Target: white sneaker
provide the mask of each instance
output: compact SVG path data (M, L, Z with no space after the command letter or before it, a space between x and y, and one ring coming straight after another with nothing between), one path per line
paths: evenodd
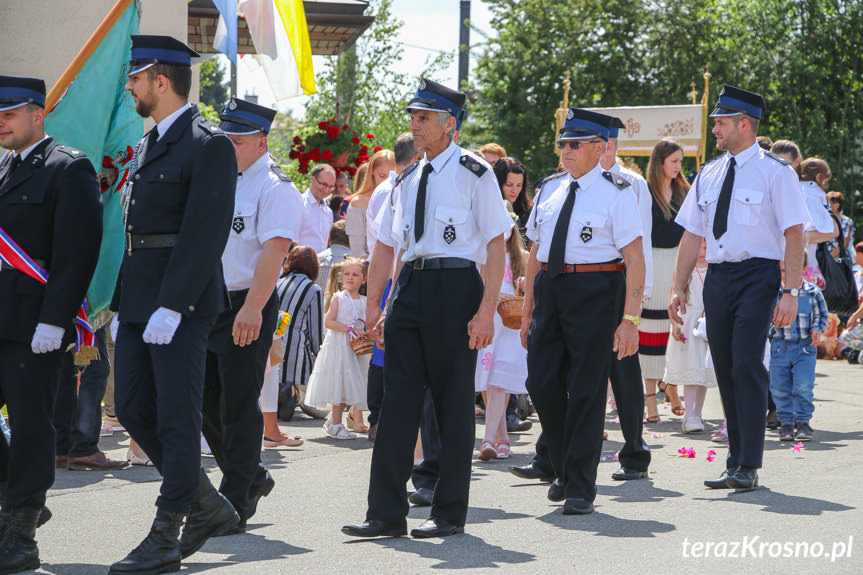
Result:
M355 439L357 435L349 431L345 428L343 424L336 424L331 426L330 430L328 433L330 437L334 439L345 440L350 440Z
M682 428L685 433L696 433L704 431L704 424L701 418L691 418L685 419L682 425Z
M113 429L104 425L102 425L100 432L100 437L108 437L113 435Z
M142 458L135 455L131 449L127 450L126 458L129 463L133 465L148 466L154 466L153 462L149 459Z
M208 444L206 440L202 435L200 439L201 447L201 453L204 455L212 455L212 451Z
M331 416L327 416L323 425L324 430L327 434L331 434L332 429L333 425Z

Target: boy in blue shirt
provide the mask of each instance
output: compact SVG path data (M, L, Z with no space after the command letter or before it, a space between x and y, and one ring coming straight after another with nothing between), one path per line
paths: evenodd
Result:
M821 290L813 284L803 280L798 292L798 313L796 321L783 328L772 326L769 335L771 342L770 371L770 390L777 409L777 415L781 424L779 441L810 441L813 434L810 422L814 409L813 399L816 359L816 346L827 324L828 310ZM781 262L783 287L785 283L785 262ZM804 256L804 270L807 260Z

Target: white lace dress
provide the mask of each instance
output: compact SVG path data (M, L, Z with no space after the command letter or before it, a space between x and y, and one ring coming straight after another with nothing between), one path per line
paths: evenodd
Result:
M494 320L494 338L491 346L479 351L475 375L475 390L479 392L486 390L489 385L503 389L509 393L520 394L528 393L525 387L527 377L526 350L521 346L520 332L504 327L500 314L495 311ZM513 273L510 265L509 254L507 254L505 272L500 292L501 296L517 295L513 285Z
M328 329L308 383L304 403L325 410L329 404L345 404L367 409L367 376L371 355L357 356L350 347L348 333L332 331ZM347 325L365 317L366 298L362 296L357 300L352 299L346 292L341 291L333 295L339 306L336 318L337 322Z
M686 313L681 316L684 321L681 331L686 341L681 342L669 337L666 355L666 366L663 381L675 385L698 385L708 387L716 387L716 380L714 370L707 362L708 343L705 339L694 336L693 333L704 310L703 295L703 282L706 272L706 268L696 268L692 274L689 286L689 296L686 305ZM672 322L671 330L676 333L678 326Z

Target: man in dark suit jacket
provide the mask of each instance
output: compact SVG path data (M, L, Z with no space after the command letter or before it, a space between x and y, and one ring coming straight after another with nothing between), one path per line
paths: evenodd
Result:
M234 528L240 520L233 508L211 485L200 463L200 434L202 426L202 402L207 340L216 318L229 305L220 260L231 228L238 163L230 140L187 102L191 83L191 57L198 55L176 39L163 36L132 36L131 69L126 87L135 100L137 113L158 123L138 146L124 193L126 248L111 309L116 310L115 401L118 418L151 459L163 477L155 521L147 538L123 560L111 566L111 574L164 572L179 569L181 557L179 532L184 516L194 513L199 520L182 537L195 543L184 547L183 558L198 550L208 538Z
M10 445L0 438L0 565L6 574L40 568L35 538L36 523L51 516L44 508L46 493L54 481L54 431L51 423L63 352L74 339L76 315L83 302L99 256L102 228L101 194L94 167L82 152L60 145L44 132L45 85L43 80L0 76L0 146L12 151L12 157L0 170L0 229L41 268L49 273L46 285L5 261L0 262L0 403L7 406L13 433Z

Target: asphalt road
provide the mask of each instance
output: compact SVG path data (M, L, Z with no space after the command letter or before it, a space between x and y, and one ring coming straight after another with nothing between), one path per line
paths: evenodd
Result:
M365 438L337 442L326 438L319 422L299 415L284 428L307 439L300 449L266 450L263 458L278 483L275 490L261 502L246 534L215 539L183 563L183 573L249 574L312 573L328 574L421 573L456 569L476 573L641 573L653 574L860 573L863 554L863 492L860 488L863 471L863 367L819 360L814 420L815 438L798 452L768 431L761 489L747 493L707 490L701 481L718 475L723 469L724 448L709 441L710 432L722 422L718 391L709 391L706 409L708 433L687 436L680 431L680 419L661 407L662 422L644 431L653 452L650 479L620 483L609 478L618 465L612 458L622 443L614 412L607 415L609 436L600 468L596 513L586 516L562 516L561 505L546 500L547 485L519 479L507 472L507 466L527 463L540 427L512 437L514 456L509 461L475 462L466 534L436 540L389 539L360 541L342 535L340 526L364 519L371 445ZM43 566L39 573L70 575L105 574L109 565L125 556L146 534L154 514L159 477L152 468L137 467L113 473L58 470L55 486L47 499L55 517L37 533ZM112 457L123 457L129 438L120 432L101 443ZM418 525L428 514L427 508L411 508L408 528ZM215 484L220 478L212 458L204 458ZM695 448L695 458L678 458L679 448ZM713 463L706 460L710 448L718 453ZM482 437L482 419L476 432Z

